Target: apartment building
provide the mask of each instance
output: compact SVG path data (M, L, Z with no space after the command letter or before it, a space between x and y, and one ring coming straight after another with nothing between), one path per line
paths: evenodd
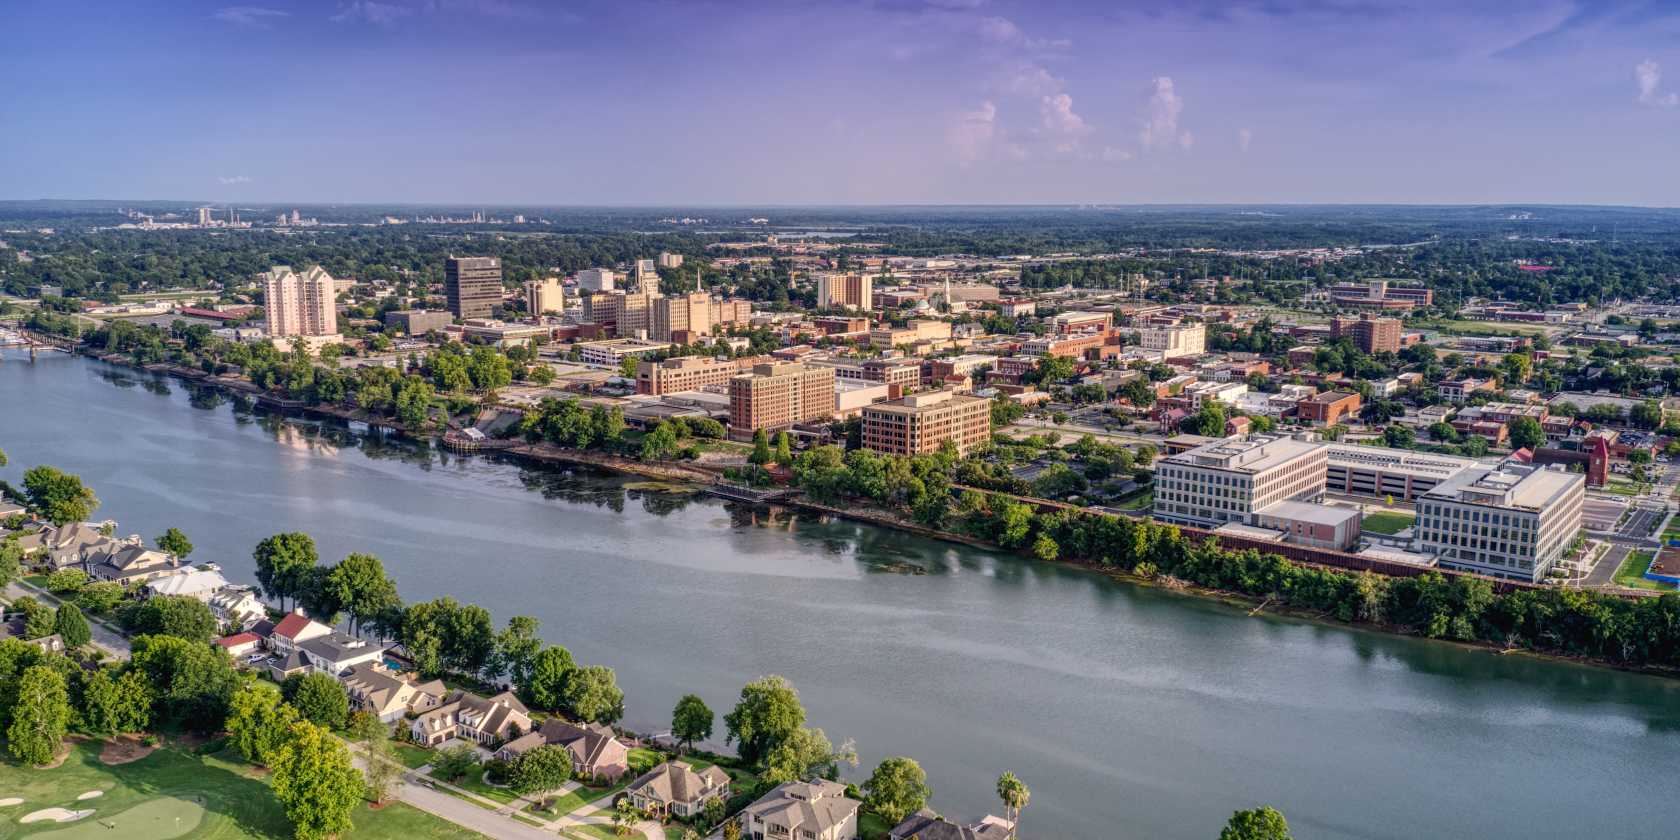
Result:
M261 276L265 293L264 308L268 335L272 338L288 338L298 336L328 336L338 334L335 301L335 280L323 269L316 265L299 274L288 266L276 266Z
M642 293L650 295L656 295L660 293L659 276L657 272L656 261L652 259L639 259L634 262L633 274L636 290Z
M1580 530L1586 482L1584 475L1567 472L1560 466L1546 467L1508 462L1495 467L1469 469L1423 494L1417 501L1416 530L1421 551L1436 555L1441 566L1500 578L1536 582L1543 580L1554 563L1564 556Z
M1329 426L1357 416L1361 405L1361 396L1358 392L1328 391L1300 400L1296 405L1297 417L1312 423Z
M659 268L674 269L680 268L684 263L684 259L683 255L669 252L660 252L657 258L657 264Z
M1206 335L1206 326L1200 323L1181 323L1143 329L1139 331L1141 345L1144 350L1160 352L1167 358L1197 356L1205 353Z
M1280 435L1252 435L1244 439L1225 439L1205 444L1161 460L1157 469L1153 514L1160 520L1195 526L1211 527L1230 522L1253 525L1255 512L1283 500L1316 501L1322 498L1325 486L1327 458L1326 447L1316 443Z
M748 325L752 318L752 303L747 300L726 299L712 301L710 319L712 324L725 328Z
M668 359L656 362L643 361L639 363L637 373L637 392L646 395L661 395L686 391L696 391L711 387L726 387L731 379L741 373L740 369L734 361L695 356Z
M1030 298L1011 298L998 301L1000 315L1006 318L1017 318L1036 314L1036 302Z
M534 316L540 316L546 313L563 313L565 309L563 288L558 278L553 277L528 281L523 285L528 312Z
M1489 389L1490 382L1473 378L1467 378L1458 380L1443 380L1437 384L1437 396L1444 402L1457 404L1462 403L1472 394L1479 390Z
M448 310L458 318L488 318L502 301L502 264L498 257L449 257L445 260L445 292Z
M729 382L731 411L730 432L732 437L742 440L750 439L758 428L773 432L787 429L795 424L826 419L834 414L836 407L835 373L832 368L792 363L756 364L750 373L733 377Z
M866 448L887 454L914 455L936 452L946 440L953 441L960 455L966 455L972 448L984 444L990 437L990 399L942 390L913 395L897 400L875 404L863 408L862 444Z
M867 310L873 308L873 285L871 277L860 273L829 273L817 275L817 307L822 308L845 308Z
M582 320L599 324L614 324L613 335L622 338L646 337L653 328L653 305L659 296L638 292L627 292L620 289L592 294L584 298L580 316Z
M1473 459L1396 449L1348 444L1328 443L1327 492L1410 502L1460 473L1478 465Z
M1333 338L1350 337L1357 348L1368 354L1383 352L1398 353L1401 347L1401 323L1400 319L1376 317L1369 314L1362 314L1357 318L1334 317L1331 322L1331 334Z
M696 339L710 334L713 330L712 313L712 299L704 291L656 298L652 302L652 325L650 337L657 340L674 341L681 343L691 343Z

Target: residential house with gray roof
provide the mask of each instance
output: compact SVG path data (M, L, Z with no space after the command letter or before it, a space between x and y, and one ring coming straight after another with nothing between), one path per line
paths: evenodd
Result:
M409 726L414 742L432 747L453 738L459 738L481 744L491 744L519 737L530 730L532 725L528 709L510 692L505 691L489 698L462 691L455 691L445 698L443 704L416 717Z
M370 712L384 722L392 723L409 714L419 714L440 707L448 695L448 690L442 681L435 679L424 683L408 679L402 675L391 672L378 663L353 665L339 677L349 696L353 710Z
M707 802L717 798L728 798L731 779L727 773L714 764L696 772L691 764L677 759L661 764L639 777L626 788L626 793L638 809L653 815L672 815L683 818L690 818L703 812Z
M184 567L180 560L169 553L135 544L124 544L103 553L89 555L84 562L84 570L94 580L119 582L125 584L142 584L162 577L179 574L189 571L191 567Z
M550 718L542 723L540 728L507 743L496 755L504 760L512 761L525 752L546 744L564 747L572 755L575 775L583 778L607 780L614 783L628 772L628 748L609 727L598 724L573 724L557 718Z
M740 812L739 817L743 835L751 840L855 840L858 836L858 813L861 803L845 796L846 787L838 782L816 780L808 782L790 782L781 784Z
M985 840L1008 840L1010 833L1007 821L992 815L972 824L961 824L948 821L931 810L925 809L904 819L888 833L889 840Z
M335 677L358 665L371 665L382 661L386 649L384 645L336 631L299 642L298 649L312 670Z

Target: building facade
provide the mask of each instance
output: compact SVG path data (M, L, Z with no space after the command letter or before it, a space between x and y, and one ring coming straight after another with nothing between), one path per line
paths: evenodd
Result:
M1447 480L1477 465L1473 459L1379 447L1334 443L1328 444L1327 491L1335 493L1410 502Z
M596 268L581 270L576 275L579 290L583 291L594 292L613 291L617 279L614 270Z
M1157 469L1153 514L1159 520L1209 528L1229 522L1252 525L1255 512L1280 501L1317 501L1323 497L1326 478L1327 450L1320 444L1281 435L1253 435L1245 439L1218 440L1161 460Z
M862 444L866 448L887 454L914 455L937 452L946 440L953 442L959 455L965 455L973 448L984 444L990 437L991 402L987 398L944 391L934 391L887 402L873 404L863 408Z
M264 308L268 335L272 338L284 338L298 336L328 336L338 334L335 300L335 281L323 268L315 266L300 274L287 266L276 266L262 276L265 295Z
M1374 317L1368 314L1363 314L1356 318L1334 317L1331 322L1331 337L1349 337L1362 352L1369 354L1383 352L1398 353L1401 347L1401 320L1392 318Z
M662 395L670 393L701 390L706 388L727 386L732 378L740 373L740 369L732 360L721 361L710 357L689 356L672 358L656 362L639 362L637 373L637 393L648 395Z
M563 288L558 278L546 278L528 281L524 285L524 290L528 312L533 316L541 316L547 313L562 314L565 309Z
M1496 467L1468 469L1422 495L1417 501L1416 529L1421 550L1437 556L1440 566L1499 578L1536 582L1543 580L1555 562L1566 554L1580 530L1586 482L1585 477L1558 467L1542 467L1507 462Z
M459 318L489 318L502 299L502 268L500 259L495 257L451 257L445 261L445 291L448 310Z
M835 375L832 368L802 365L798 363L756 364L750 373L733 377L729 382L731 407L730 432L735 439L751 439L755 431L762 429L771 432L785 430L795 424L825 419L833 415L836 409Z
M1165 358L1171 358L1202 355L1205 351L1206 328L1202 323L1179 324L1143 329L1139 331L1141 345L1144 350L1154 351L1163 353Z
M693 339L711 334L713 328L712 313L713 309L711 297L703 291L679 295L660 297L652 301L653 312L651 337L657 340L676 341L691 343Z
M867 275L859 273L820 274L817 278L817 308L846 308L866 310L873 308L872 278Z

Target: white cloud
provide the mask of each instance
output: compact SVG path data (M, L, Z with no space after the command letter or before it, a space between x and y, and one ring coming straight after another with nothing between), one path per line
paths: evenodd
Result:
M1184 148L1189 148L1193 142L1193 136L1187 131L1180 131L1178 122L1184 106L1182 98L1176 93L1173 80L1165 75L1153 79L1153 92L1146 105L1143 128L1140 133L1140 141L1144 148L1167 148L1175 143Z
M1674 107L1680 104L1680 94L1673 92L1664 93L1660 91L1661 75L1660 65L1654 60L1647 59L1635 67L1634 73L1639 91L1637 100L1640 104L1657 107Z
M1013 22L1005 18L994 16L979 19L977 26L981 36L993 42L1005 44L1013 44L1023 42L1025 37L1021 29Z
M1127 161L1132 160L1135 156L1131 150L1110 146L1103 148L1101 155L1101 159L1105 161Z
M988 156L996 131L997 109L994 103L988 100L982 103L978 109L960 114L947 129L947 137L954 153L960 162L966 166Z
M256 28L268 28L274 18L290 16L288 11L252 6L232 6L219 9L211 14L212 19L235 25Z
M1249 128L1245 127L1239 129L1237 133L1240 152L1246 153L1249 149L1253 138L1253 131Z
M1040 103L1042 129L1057 153L1065 154L1074 151L1082 138L1090 132L1091 128L1085 120L1074 111L1071 97L1066 92L1042 97Z
M1011 94L1040 97L1062 92L1065 83L1050 73L1041 65L1031 62L1022 62L1008 69L1002 83L1002 88Z
M244 175L238 175L234 176L222 176L218 177L218 181L223 185L234 185L251 183L252 179L248 176Z
M389 25L411 14L413 10L405 6L388 3L382 3L375 0L356 0L340 8L339 12L331 17L332 22L359 22L377 25Z

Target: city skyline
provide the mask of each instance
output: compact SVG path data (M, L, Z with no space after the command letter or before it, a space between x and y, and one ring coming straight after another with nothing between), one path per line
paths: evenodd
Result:
M0 148L0 198L189 198L223 202L540 204L613 206L890 204L1561 203L1673 206L1680 187L1671 147L1680 116L1680 8L1668 3L1517 3L1467 11L1440 3L1283 2L1158 6L956 0L781 4L522 3L517 0L360 0L356 2L192 3L156 10L111 6L92 16L61 4L22 3L6 15L15 40L0 68L32 95L16 98Z

